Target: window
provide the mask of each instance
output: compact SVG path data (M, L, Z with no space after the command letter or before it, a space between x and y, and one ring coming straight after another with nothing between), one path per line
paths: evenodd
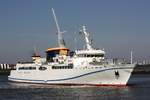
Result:
M52 69L72 69L73 68L73 64L69 64L66 66L52 66Z
M102 55L96 55L90 54L92 55L87 55L87 57L104 57L103 53Z
M36 70L36 67L20 67L17 69L22 70Z
M39 70L46 70L48 68L44 67L39 67Z

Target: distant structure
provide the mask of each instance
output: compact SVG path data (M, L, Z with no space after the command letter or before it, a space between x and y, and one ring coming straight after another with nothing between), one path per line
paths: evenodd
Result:
M0 64L0 69L10 69L10 68L9 64Z
M4 64L0 64L0 70L6 70L15 69L15 65L9 64L8 64L2 63Z

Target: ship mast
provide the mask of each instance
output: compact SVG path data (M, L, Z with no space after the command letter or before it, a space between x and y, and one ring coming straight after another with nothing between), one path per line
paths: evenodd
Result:
M52 11L54 19L56 25L58 38L58 46L61 47L65 47L65 42L62 36L62 34L65 32L61 32L60 29L56 16L54 9L52 7Z
M86 27L84 26L82 26L82 30L81 31L84 35L85 37L86 47L88 50L92 50L93 48L92 47L92 43L90 39L89 33L86 31Z

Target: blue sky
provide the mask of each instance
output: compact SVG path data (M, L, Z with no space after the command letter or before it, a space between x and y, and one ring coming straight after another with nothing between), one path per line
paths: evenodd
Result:
M77 33L82 25L86 25L89 32L90 32L93 39L94 45L97 48L104 48L109 58L117 57L122 58L122 57L129 58L130 56L130 50L133 50L134 57L135 60L140 59L150 59L150 5L150 0L0 0L0 63L14 63L20 60L25 60L29 61L35 45L40 54L44 57L46 48L55 47L57 42L56 29L51 10L51 8L54 8L59 22L60 27L62 31L68 31L64 35L65 40L67 45L70 49L74 49L75 47L79 48L83 47L84 42L83 37L78 35ZM76 43L73 41L76 36L78 42Z

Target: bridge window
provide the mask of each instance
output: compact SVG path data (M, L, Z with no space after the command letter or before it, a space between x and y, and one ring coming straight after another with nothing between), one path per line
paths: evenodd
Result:
M104 57L104 54L79 54L76 56L81 57Z
M104 55L103 54L99 55L89 54L85 57L104 57Z

